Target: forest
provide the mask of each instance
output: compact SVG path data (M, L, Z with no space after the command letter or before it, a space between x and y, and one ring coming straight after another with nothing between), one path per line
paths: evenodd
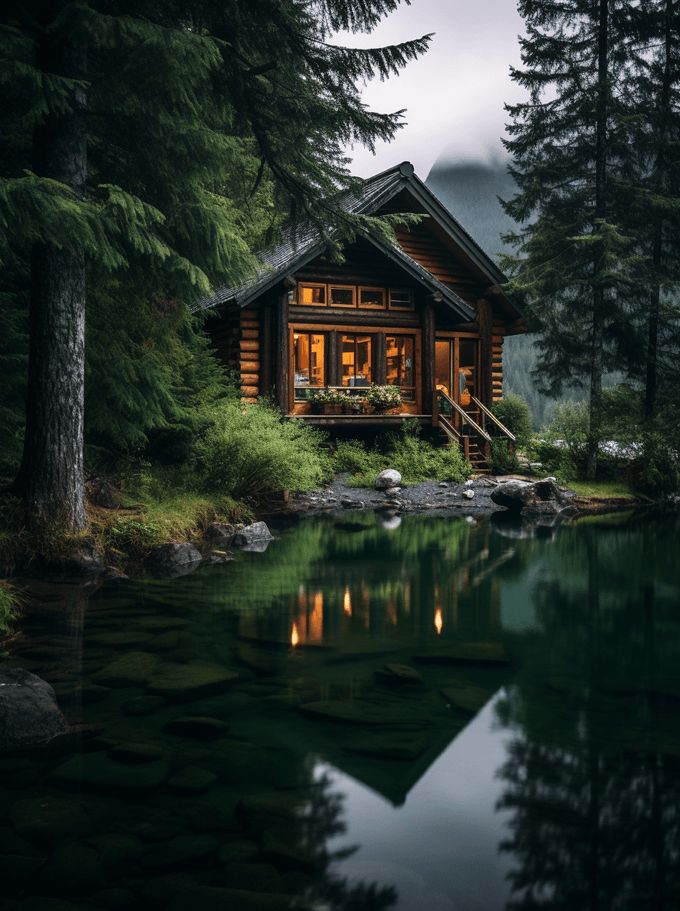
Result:
M254 3L55 3L8 5L0 19L3 93L0 198L2 280L0 320L0 417L3 526L32 535L81 534L97 516L87 508L113 477L133 502L159 503L159 491L174 491L173 519L241 508L272 490L252 490L242 477L216 483L206 452L241 453L249 464L269 465L276 489L316 486L332 471L315 432L281 422L270 404L261 402L242 421L235 386L211 353L203 317L192 316L192 304L216 287L236 283L255 273L258 253L289 218L307 218L334 253L360 230L389 237L398 219L349 216L336 203L354 185L346 149L391 139L404 122L405 112L377 113L361 102L362 85L371 78L388 79L427 51L430 35L367 50L334 43L338 32L371 32L402 0L258 0ZM527 315L535 357L534 384L545 395L572 399L553 430L578 454L578 471L592 479L603 472L602 441L634 444L648 470L643 482L651 490L677 486L680 405L678 284L680 280L680 60L678 0L569 2L552 5L526 0L518 5L526 27L521 42L523 65L511 73L527 100L507 107L508 178L504 182L505 235L494 248L509 278L507 289Z

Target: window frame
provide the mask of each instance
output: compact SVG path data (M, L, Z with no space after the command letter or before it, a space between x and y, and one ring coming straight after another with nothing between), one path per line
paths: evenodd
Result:
M376 339L377 333L364 331L360 327L357 330L343 331L338 332L338 373L339 387L349 389L368 389L371 384L375 382L375 365ZM357 366L357 351L358 339L366 336L369 340L370 346L369 365L370 375L366 384L361 386L354 385L348 382L345 386L343 371L344 367L342 358L344 353L343 346L345 337L352 337L354 340L354 370L353 377L356 378L357 374L356 370Z
M333 283L328 283L326 297L327 302L326 306L330 308L337 308L345 310L357 308L357 302L358 298L356 285ZM352 292L352 304L335 304L331 301L333 289L344 290L348 290Z
M413 290L409 288L391 287L388 290L388 301L389 309L392 310L404 312L411 312L415 310L415 303ZM393 303L392 293L407 294L409 299L408 305L398 304Z
M325 389L328 385L327 381L329 374L329 365L328 361L329 353L329 332L316 329L292 329L292 369L293 403L304 403L309 401L309 397L298 396L298 389L308 390L310 396L314 391ZM309 347L310 361L312 352L311 337L320 335L323 339L323 376L321 385L311 384L305 386L299 385L295 382L296 372L296 355L295 336L305 335L310 338ZM310 376L311 374L311 363L310 365Z
M402 399L404 402L415 403L417 398L417 373L416 369L417 351L417 344L418 338L416 334L407 332L389 331L384 332L384 355L385 381L386 385L394 385L402 391ZM406 339L411 339L412 347L412 384L408 385L389 383L387 379L388 365L388 338L391 337L397 339L401 338ZM401 361L404 360L406 355L396 355ZM400 372L403 373L403 366L400 366Z
M326 283L322 282L303 281L297 283L297 288L296 301L297 305L309 308L321 308L326 309L328 306L328 288ZM308 304L303 301L301 292L303 288L319 289L320 287L324 292L324 303L314 303Z
M357 288L357 305L358 309L375 311L380 310L385 310L387 307L387 291L385 287L360 285ZM375 304L362 304L361 297L363 291L380 292L382 299L382 304L377 305Z

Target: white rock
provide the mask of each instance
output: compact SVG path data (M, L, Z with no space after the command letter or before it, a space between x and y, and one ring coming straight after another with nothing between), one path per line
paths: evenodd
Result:
M469 499L473 499L475 495L475 494L474 490L470 489L467 490L463 492L463 496L464 496Z
M375 490L387 490L391 488L399 487L402 479L401 474L397 471L393 469L386 469L377 476L374 484Z

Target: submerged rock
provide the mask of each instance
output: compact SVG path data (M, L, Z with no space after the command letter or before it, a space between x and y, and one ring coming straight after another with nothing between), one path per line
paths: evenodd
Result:
M160 658L156 655L147 652L137 651L132 651L110 663L99 673L94 678L95 682L106 686L119 687L144 685L149 681L154 671L160 662Z
M387 490L393 488L397 488L400 486L402 479L401 473L393 469L385 469L379 473L375 480L374 484L375 490Z
M557 513L562 509L568 498L565 493L551 477L535 482L512 480L501 483L491 492L491 501L512 511L520 511L525 509L535 512Z
M0 754L42 746L54 738L65 733L67 729L66 721L57 704L53 688L38 676L24 669L16 668L0 673Z
M441 688L440 692L448 704L471 714L476 714L486 704L493 694L484 688L478 687L461 682L454 682Z
M149 682L150 690L171 700L179 701L198 698L222 691L238 681L239 673L218 665L201 662L193 662L189 664L174 664L169 662L161 664L152 676Z
M105 791L142 792L153 790L161 786L166 779L168 771L167 762L163 760L152 761L136 764L121 764L102 752L81 756L76 756L59 766L50 773L49 779L56 784L68 787L101 790Z
M137 717L147 716L161 709L165 704L165 699L158 695L145 695L134 698L123 704L122 708L125 713L130 716Z
M410 686L423 686L423 679L416 669L408 665L393 663L388 663L374 673L376 680L382 683L397 687Z
M168 781L168 785L171 789L181 793L199 793L215 785L219 781L218 776L211 772L196 766L187 766L174 774Z
M250 550L260 552L266 550L269 543L273 540L273 536L270 531L266 523L262 521L258 521L244 527L233 536L232 545L245 550Z
M184 716L173 719L163 726L163 731L179 736L202 740L212 740L223 736L229 729L229 725L215 718L204 716Z
M299 709L303 714L324 720L346 724L367 725L381 725L419 727L428 726L431 722L425 718L417 706L412 707L407 705L395 704L391 701L386 704L375 702L369 702L330 700L323 702L312 702L301 705Z
M199 550L190 543L182 543L172 542L159 545L153 548L146 561L146 565L156 573L165 576L183 575L193 571L202 562L202 556Z
M41 843L55 843L65 839L87 835L92 829L92 824L82 804L75 801L49 794L43 794L16 801L11 807L9 815L16 833L28 839Z

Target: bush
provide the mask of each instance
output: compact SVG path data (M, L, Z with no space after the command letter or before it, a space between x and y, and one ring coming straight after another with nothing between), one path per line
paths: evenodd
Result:
M676 449L665 433L655 431L646 433L642 436L640 457L632 463L631 476L631 485L637 490L654 495L674 493L680 489L680 451Z
M491 471L495 474L508 474L519 470L519 464L515 450L510 448L509 441L504 438L497 437L491 439Z
M550 422L538 439L533 442L533 454L545 469L561 474L564 478L581 476L584 471L587 455L589 427L590 427L588 405L584 400L577 402L563 402L556 405Z
M260 501L270 495L288 491L302 491L316 488L330 478L331 468L330 459L321 447L325 437L321 432L298 421L282 418L279 412L269 404L261 403L247 405L227 400L211 411L211 426L195 446L194 464L201 482L206 489L227 494L238 499L247 498L253 501Z
M523 446L529 442L532 432L533 421L529 405L520 395L509 394L492 406L492 413L515 435L518 445Z
M12 625L18 615L19 600L16 594L8 582L0 580L0 634L6 635L11 631Z
M373 472L377 474L381 469L383 459L380 453L373 450L367 450L365 445L361 441L355 440L338 441L332 457L333 470L337 473L346 472L355 475Z

